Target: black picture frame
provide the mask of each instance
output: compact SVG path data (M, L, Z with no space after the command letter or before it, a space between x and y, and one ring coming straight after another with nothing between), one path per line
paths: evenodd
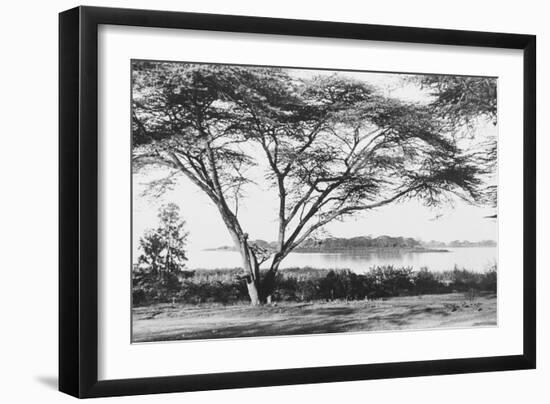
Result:
M159 11L86 7L78 7L59 14L59 314L59 390L80 398L299 384L510 370L536 368L536 176L535 168L536 72L536 36L526 35L313 21ZM285 35L447 45L456 45L523 50L524 69L523 108L524 173L523 206L524 227L523 298L523 353L519 355L489 357L288 369L98 381L98 137L98 28L99 24Z

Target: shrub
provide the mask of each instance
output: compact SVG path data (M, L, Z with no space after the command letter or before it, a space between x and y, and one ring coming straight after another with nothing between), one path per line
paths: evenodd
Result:
M348 270L331 270L307 268L293 268L280 270L275 277L275 290L273 296L274 301L283 301L304 302L318 300L352 300L373 299L404 295L447 293L454 291L469 293L482 291L496 292L497 278L496 266L483 273L477 273L457 268L451 271L441 272L431 272L424 268L416 272L410 267L397 268L392 266L381 266L372 268L364 274L358 274ZM249 301L246 285L239 277L242 271L238 268L211 270L181 271L176 275L169 275L161 279L153 278L147 273L134 268L134 287L132 297L134 305L147 304L153 302L168 302L174 300L178 302L190 304L213 303L231 304Z
M438 279L436 274L423 267L420 271L416 272L413 280L414 286L414 290L416 294L439 293L444 293L448 291L448 287Z
M413 281L414 277L414 273L412 267L395 268L392 266L382 266L373 268L366 274L369 279L370 289L368 294L372 297L384 297L397 296L408 292L412 289L414 285Z
M147 302L147 296L144 290L142 289L134 289L132 292L132 302L134 306L139 305L141 305Z
M496 265L495 265L483 274L479 286L481 290L487 291L495 293L497 292L497 272Z
M133 271L132 284L133 282L132 298L133 304L137 305L150 303L151 302L169 302L181 288L181 283L179 280L178 275L172 272L165 272L158 274L156 274L147 269L143 269L136 266Z

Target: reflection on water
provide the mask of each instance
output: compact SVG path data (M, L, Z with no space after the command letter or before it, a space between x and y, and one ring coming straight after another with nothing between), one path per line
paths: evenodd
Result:
M481 272L496 264L497 260L497 247L477 247L475 248L447 248L448 252L419 252L392 250L384 250L363 252L359 251L351 251L328 253L291 253L283 262L280 268L297 267L307 267L335 269L350 269L355 272L360 273L367 271L372 267L381 265L410 266L416 270L425 267L433 271L440 271L451 270L456 266L473 271ZM188 257L187 269L200 269L231 268L241 266L241 259L239 253L231 251L190 251Z

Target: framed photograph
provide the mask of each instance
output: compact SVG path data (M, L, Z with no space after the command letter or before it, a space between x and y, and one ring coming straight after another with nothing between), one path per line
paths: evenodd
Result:
M60 13L60 256L59 389L78 398L525 369L535 368L535 99L535 36L525 35L157 11L80 7Z

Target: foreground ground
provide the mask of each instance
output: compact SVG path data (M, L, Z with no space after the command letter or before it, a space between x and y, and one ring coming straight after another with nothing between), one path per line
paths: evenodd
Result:
M267 336L346 332L445 328L487 326L497 325L496 302L496 295L467 296L461 293L452 294L397 297L373 301L290 303L286 302L270 306L252 307L244 304L227 306L216 304L192 305L181 305L159 304L133 309L133 342L143 342L177 340Z

